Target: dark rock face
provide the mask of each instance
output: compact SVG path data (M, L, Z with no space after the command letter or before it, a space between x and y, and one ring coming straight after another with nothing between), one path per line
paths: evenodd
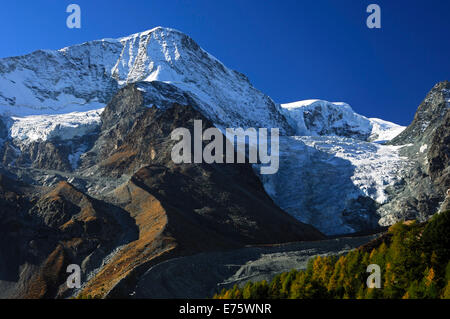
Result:
M164 207L169 206L185 214L191 214L190 220L202 217L203 229L213 229L229 241L241 244L277 242L304 239L316 239L321 236L313 228L300 223L279 209L265 192L259 180L253 172L252 167L246 164L174 164L171 159L171 151L175 142L170 139L171 131L182 126L193 132L194 120L202 120L204 129L214 126L194 106L174 104L165 108L144 107L142 93L133 85L118 92L119 99L113 99L104 112L104 123L114 124L101 132L99 141L102 141L103 155L97 166L102 174L120 177L123 174L135 175L130 180L154 196ZM111 117L120 119L116 123L109 120L112 109L116 116ZM113 142L122 141L119 145Z
M443 202L440 210L443 211L450 209L450 111L448 111L441 125L437 128L430 148L428 152L429 170L430 176L438 192L446 195L444 202Z
M331 112L325 118L324 114L328 113L323 111L322 106L316 106L312 111L304 113L304 119L306 128L311 131L316 131L319 135L324 136L339 136L352 138L356 138L362 140L367 140L370 135L370 132L365 133L365 134L356 128L346 124L335 126L334 123L341 121L343 118L343 113L338 110ZM327 123L326 128L318 129L324 125L321 123Z
M450 127L449 123L450 113L450 82L445 81L438 84L433 88L419 107L412 123L404 132L391 141L391 144L399 145L408 144L402 150L402 155L407 157L410 162L410 167L403 175L403 183L396 185L390 189L391 201L381 209L387 216L390 212L393 217L388 218L386 224L400 220L417 219L424 221L440 210L448 208L448 198L447 191L450 187L449 176L449 163Z
M28 186L1 175L0 180L0 235L0 298L46 298L63 297L71 293L66 286L65 282L67 277L66 268L69 264L83 265L85 272L91 271L95 267L101 266L98 262L89 264L92 255L102 251L104 255L122 241L123 233L136 237L136 232L126 228L127 223L117 217L122 213L120 209L94 199L82 193L66 182L62 182L49 192L45 189Z
M412 143L416 144L419 143L427 142L433 134L435 129L441 124L443 119L448 112L448 101L450 98L450 81L445 81L439 83L434 86L425 99L418 108L413 121L405 130L391 141L390 144L397 145L402 145Z
M5 141L2 146L3 146L0 151L1 161L3 165L7 166L17 160L18 154L18 149L13 146L11 141Z
M7 125L4 123L8 120L6 119L4 119L3 116L0 116L0 139L6 139L8 135Z
M169 258L207 251L229 249L248 244L281 242L325 238L317 230L296 220L279 209L266 194L259 180L254 174L250 165L225 165L189 164L175 165L170 158L171 149L175 142L170 139L170 134L175 128L184 127L192 132L194 120L202 120L204 128L213 126L194 106L161 103L165 98L164 94L172 94L177 90L171 91L166 84L157 103L160 107L146 107L157 102L139 97L144 93L135 86L127 86L117 95L133 104L123 104L121 99L113 99L105 110L105 122L109 122L109 106L117 114L124 114L129 109L134 111L115 121L112 126L104 127L96 144L85 158L97 163L94 170L100 175L120 178L126 175L133 175L128 182L114 191L114 198L134 217L141 232L138 240L131 243L116 256L112 264L120 260L133 260L133 265L125 262L116 278L121 278L114 286L107 284L111 280L108 267L101 271L84 289L83 294L97 294L103 289L108 297L119 297L128 296L143 273L153 265ZM147 250L143 255L138 248L142 245L151 245L156 250Z
M162 203L163 207L170 207L175 210L180 217L196 225L198 234L206 230L213 231L214 236L207 236L212 240L215 236L222 241L222 245L228 242L230 246L246 244L256 244L288 242L302 240L314 240L322 237L313 227L301 223L277 207L263 191L259 181L247 165L242 165L232 168L225 164L216 166L206 165L197 165L177 166L170 168L163 166L151 166L141 169L133 176L132 181L146 190ZM174 223L172 227L179 227L177 232L183 232L183 224ZM179 245L184 245L193 239L181 240ZM172 219L169 215L169 227ZM175 229L172 233L176 233Z
M450 112L447 112L442 124L436 129L432 142L431 146L428 152L429 166L429 171L431 176L434 181L444 176L443 172L448 171L449 167L450 159Z
M43 169L51 169L61 171L71 171L71 166L68 160L68 154L70 154L67 147L64 145L58 145L57 143L50 141L44 142L34 142L27 146L23 148L26 151L21 153L24 154L20 157L20 161L24 164L29 161L32 167Z
M0 144L0 161L5 167L28 168L32 168L44 170L53 170L57 171L70 172L77 168L79 163L76 161L71 161L70 156L81 148L87 149L91 147L94 140L96 140L97 132L94 132L81 137L76 137L70 140L63 141L55 138L44 141L35 141L25 144L18 141L11 140L8 136L8 131L5 124L6 133L2 139L2 121L0 118L0 142L3 138L4 142ZM8 123L8 118L3 120Z

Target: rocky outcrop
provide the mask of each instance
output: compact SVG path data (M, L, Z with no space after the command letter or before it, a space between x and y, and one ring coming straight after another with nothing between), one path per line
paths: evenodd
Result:
M128 238L133 238L136 234L131 223L118 207L94 199L82 193L66 182L60 182L52 191L23 184L5 176L0 176L0 202L1 206L0 227L1 238L0 247L0 298L47 298L64 297L71 293L66 285L67 274L66 269L69 264L81 265L85 274L100 266L101 259L116 246Z
M447 191L450 187L449 180L449 144L450 90L450 82L446 81L436 84L419 107L412 123L398 136L392 140L391 144L401 145L406 144L400 153L409 158L410 166L402 175L402 180L388 189L391 199L388 204L384 205L380 211L382 216L381 221L383 225L388 225L400 220L418 219L424 221L441 209L448 207L448 198Z
M250 244L272 243L320 239L325 237L313 227L301 223L278 208L264 191L262 185L249 164L187 164L175 165L169 156L174 142L169 137L174 128L183 127L193 131L193 120L202 120L205 128L213 124L192 106L176 104L162 108L144 106L143 92L132 84L120 91L105 110L102 131L98 140L102 144L93 146L93 151L88 153L83 164L98 160L95 171L103 175L120 177L131 173L131 180L114 190L111 197L135 219L140 231L139 239L123 248L106 267L93 278L81 292L85 295L106 295L110 297L123 297L132 292L136 283L144 272L153 265L176 256L183 256L201 252L235 248ZM112 267L116 268L119 263L119 269L111 279Z
M427 95L425 99L418 108L413 121L405 130L391 141L390 144L396 145L415 144L422 144L426 143L430 144L430 139L434 136L434 132L441 123L448 112L450 95L450 81L444 81L435 85Z
M7 120L8 119L0 115L0 139L6 139L8 136L8 129L6 124Z
M444 117L443 122L436 130L428 154L429 171L431 179L436 188L437 192L444 195L445 199L440 208L441 211L445 211L450 209L450 110L448 110L446 116Z

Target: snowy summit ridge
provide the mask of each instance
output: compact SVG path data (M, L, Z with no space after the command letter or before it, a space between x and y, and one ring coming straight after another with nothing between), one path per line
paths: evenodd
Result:
M197 102L202 112L218 125L253 127L279 127L282 133L291 129L279 112L279 107L268 97L253 87L245 76L238 72L226 68L221 62L205 51L188 36L174 29L158 27L151 30L135 34L115 40L111 39L98 40L68 47L55 51L37 51L24 56L0 59L0 114L23 116L50 114L63 114L73 112L84 112L103 108L117 90L130 83L159 81L170 84L189 94ZM244 108L246 115L242 116Z

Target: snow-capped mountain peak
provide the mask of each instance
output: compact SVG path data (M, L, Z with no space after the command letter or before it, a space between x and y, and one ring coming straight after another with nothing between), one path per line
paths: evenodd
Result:
M224 66L220 61L205 51L188 36L174 29L158 27L153 29L118 39L106 39L88 42L54 51L38 51L19 57L0 59L0 114L20 116L92 111L104 107L118 88L130 83L158 81L168 83L187 93L195 100L202 112L216 124L234 127L279 127L283 134L291 130L285 119L279 112L279 107L268 97L253 87L245 76ZM246 110L244 117L242 109Z

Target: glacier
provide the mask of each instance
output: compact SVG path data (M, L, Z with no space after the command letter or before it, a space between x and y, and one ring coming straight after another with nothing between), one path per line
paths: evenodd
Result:
M334 136L294 136L280 138L280 167L278 173L271 175L260 175L265 190L278 206L301 221L312 225L326 234L334 235L357 232L377 227L378 219L376 211L379 205L386 203L389 199L385 191L387 187L399 181L399 172L407 167L407 159L399 154L400 146L391 146L368 142L350 138ZM366 205L358 205L363 198L369 198L368 206L373 209L367 209Z
M334 235L357 232L377 227L379 218L377 211L380 206L388 202L387 188L400 181L400 172L408 167L408 159L400 155L401 146L383 145L402 132L405 127L383 120L365 117L354 112L349 104L342 102L332 102L314 99L281 104L282 111L295 130L295 136L280 138L280 168L277 174L260 176L266 191L270 195L277 205L301 221L312 225L326 234Z

